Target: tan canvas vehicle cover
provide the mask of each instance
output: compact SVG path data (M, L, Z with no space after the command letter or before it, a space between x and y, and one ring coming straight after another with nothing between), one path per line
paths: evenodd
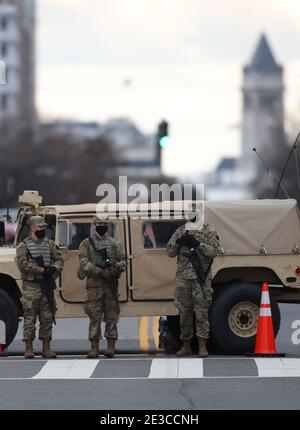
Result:
M260 254L261 247L264 246L268 254L292 254L292 250L296 244L300 247L300 226L299 212L296 200L292 199L277 200L269 199L262 200L216 201L204 201L204 208L205 221L217 230L221 244L224 249L226 255L255 255ZM150 209L165 210L172 209L178 214L182 214L183 202L176 201L170 202L165 201L161 203L143 204L138 204L141 214ZM56 208L61 214L74 213L95 213L97 207L96 203L77 206L56 206ZM123 205L111 205L120 210ZM193 203L185 201L184 205L190 206ZM106 205L103 205L104 213Z
M219 202L205 202L205 221L217 230L222 245L226 255L241 255L258 254L263 244L268 254L292 254L292 248L296 245L300 246L300 235L299 212L296 201L292 199L280 200L264 200L254 200Z

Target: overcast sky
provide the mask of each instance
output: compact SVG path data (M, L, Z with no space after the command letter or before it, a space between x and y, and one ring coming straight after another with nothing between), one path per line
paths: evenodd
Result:
M215 167L221 157L240 154L240 139L242 66L249 61L262 31L266 33L277 60L285 66L286 111L288 115L297 116L300 112L300 0L78 0L38 0L37 20L38 88L38 108L43 119L60 118L103 121L113 117L130 117L144 132L153 133L159 121L164 118L169 121L174 146L165 152L164 165L165 172L171 174L191 174L210 170Z

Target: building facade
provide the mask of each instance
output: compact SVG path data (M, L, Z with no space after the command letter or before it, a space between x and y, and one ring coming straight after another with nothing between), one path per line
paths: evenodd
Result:
M0 59L5 65L5 84L0 86L0 123L2 135L8 136L14 133L33 130L35 123L35 12L35 0L0 0Z

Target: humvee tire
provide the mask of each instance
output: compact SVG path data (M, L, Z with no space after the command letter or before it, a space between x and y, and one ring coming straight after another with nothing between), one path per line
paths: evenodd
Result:
M261 284L235 282L228 285L219 287L214 297L210 313L210 321L211 341L225 352L231 354L242 354L254 351L257 326L257 320L261 297ZM280 327L280 311L277 303L270 295L274 332L276 337Z
M5 348L9 346L14 339L18 329L19 320L17 307L12 298L5 291L0 289L0 320L4 322L6 326L6 343L2 346Z

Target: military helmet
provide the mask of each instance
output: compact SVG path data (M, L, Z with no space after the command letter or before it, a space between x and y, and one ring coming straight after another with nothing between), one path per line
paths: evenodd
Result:
M101 223L109 224L109 222L107 218L103 218L106 216L104 214L102 219L101 215L95 215L92 220L93 225L94 224Z
M47 227L47 223L46 223L44 218L41 216L31 216L31 218L29 220L29 225L31 226L35 225L36 226L43 227Z

